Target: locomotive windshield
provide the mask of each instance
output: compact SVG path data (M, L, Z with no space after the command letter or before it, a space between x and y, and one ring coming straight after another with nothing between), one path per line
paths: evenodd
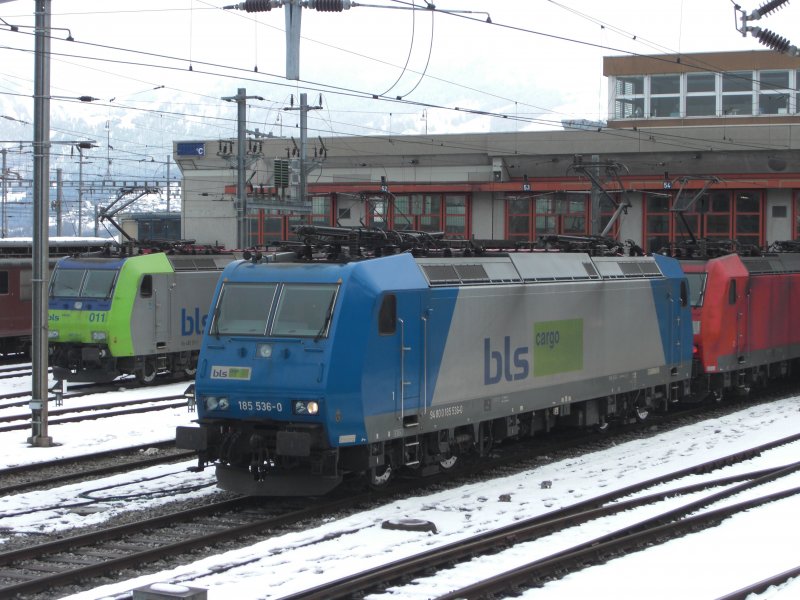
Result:
M55 297L90 298L110 298L116 278L117 271L108 269L55 269L50 289L50 295Z
M326 336L338 288L336 284L245 284L228 282L223 285L214 313L211 329L211 335L269 335L279 337L309 337L320 338Z
M706 283L707 274L703 272L704 273L688 273L686 274L689 285L691 307L701 307L703 304L705 283Z
M211 329L212 333L216 335L265 335L269 314L277 288L277 284L254 284L224 283L218 302L214 312L214 318Z
M326 336L338 287L337 285L308 284L285 284L282 289L276 310L275 318L270 332L272 336L311 337L321 338Z

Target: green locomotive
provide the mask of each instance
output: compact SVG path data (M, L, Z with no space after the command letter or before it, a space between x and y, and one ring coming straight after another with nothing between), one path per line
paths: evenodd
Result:
M132 374L143 384L152 383L159 372L170 372L177 376L194 374L209 306L221 270L236 257L231 253L172 254L155 252L133 256L85 255L60 259L52 275L49 296L49 330L50 362L56 379L66 381L110 381L121 375Z

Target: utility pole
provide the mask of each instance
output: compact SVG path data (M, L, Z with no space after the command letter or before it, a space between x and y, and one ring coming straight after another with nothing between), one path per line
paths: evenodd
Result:
M294 201L300 204L301 206L307 204L307 174L309 170L307 163L308 159L307 154L307 114L309 110L314 110L321 109L322 105L312 106L308 106L306 93L300 93L300 104L299 108L289 107L283 109L288 111L293 110L300 110L300 137L299 156L297 161L290 161L291 170L298 174L298 184L295 188Z
M82 150L79 144L78 146L79 156L79 174L78 197L78 236L80 237L82 234L82 203L83 181L83 161Z
M590 197L590 203L591 235L599 235L602 230L601 207L601 201L599 187L593 182ZM600 177L599 155L591 155L592 164L591 168L594 176L598 181Z
M269 12L272 8L285 7L286 55L286 79L299 81L299 56L302 10L303 6L321 12L339 12L350 9L354 4L349 0L246 0L237 4L224 6L225 10L231 9L242 10L249 12Z
M63 192L63 181L62 168L57 168L57 187L56 210L56 235L60 237L62 234L62 214Z
M166 212L169 213L170 211L170 198L171 192L170 169L170 164L171 156L167 154L166 171L167 189L166 208Z
M222 100L237 103L237 196L236 204L237 220L237 248L242 249L247 246L248 236L247 209L247 201L245 185L246 129L246 99L252 99L265 100L260 96L246 96L246 88L238 88L236 97L223 97Z
M6 234L6 211L7 189L7 185L6 181L7 177L7 149L5 148L0 149L0 153L2 153L2 171L0 171L0 176L2 176L2 211L0 215L0 229L2 234L2 238L5 238Z
M32 434L27 443L37 447L50 447L54 441L48 435L48 335L47 304L49 248L49 189L50 73L50 40L51 0L35 0L34 144L33 189L34 217L32 260L32 393L30 405L32 413Z

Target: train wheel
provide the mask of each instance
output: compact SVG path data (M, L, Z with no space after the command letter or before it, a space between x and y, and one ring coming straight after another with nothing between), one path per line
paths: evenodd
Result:
M368 485L374 489L380 489L385 487L392 478L393 474L392 468L390 464L386 464L382 466L370 468L368 472Z
M643 403L637 403L634 407L634 416L637 422L644 422L649 418L650 414L650 409Z
M156 370L154 361L145 359L141 368L136 370L135 374L136 378L141 384L146 385L152 384L156 377Z
M187 376L194 377L197 371L197 367L196 364L192 364L194 365L188 367L184 369L184 372Z
M441 470L446 471L453 469L456 465L458 461L458 455L451 455L451 456L438 462Z

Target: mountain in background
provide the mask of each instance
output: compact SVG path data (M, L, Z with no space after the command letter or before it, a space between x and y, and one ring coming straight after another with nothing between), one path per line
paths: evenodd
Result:
M56 235L57 169L62 171L62 235L95 235L95 211L113 204L123 189L144 186L160 188L161 194L148 194L126 208L124 212L166 212L179 212L181 207L181 172L172 159L173 140L229 138L232 133L206 123L202 118L165 117L175 111L171 105L164 104L146 111L121 112L117 109L109 109L108 113L116 116L91 118L75 117L75 105L53 102L51 108L50 193L50 234ZM18 96L0 95L0 149L5 149L5 192L0 213L0 227L7 237L32 235L33 221L33 131L32 102ZM96 233L102 237L110 234L99 224ZM91 142L91 147L78 149L77 142ZM167 200L167 179L169 175L171 195ZM216 122L209 114L208 123Z

